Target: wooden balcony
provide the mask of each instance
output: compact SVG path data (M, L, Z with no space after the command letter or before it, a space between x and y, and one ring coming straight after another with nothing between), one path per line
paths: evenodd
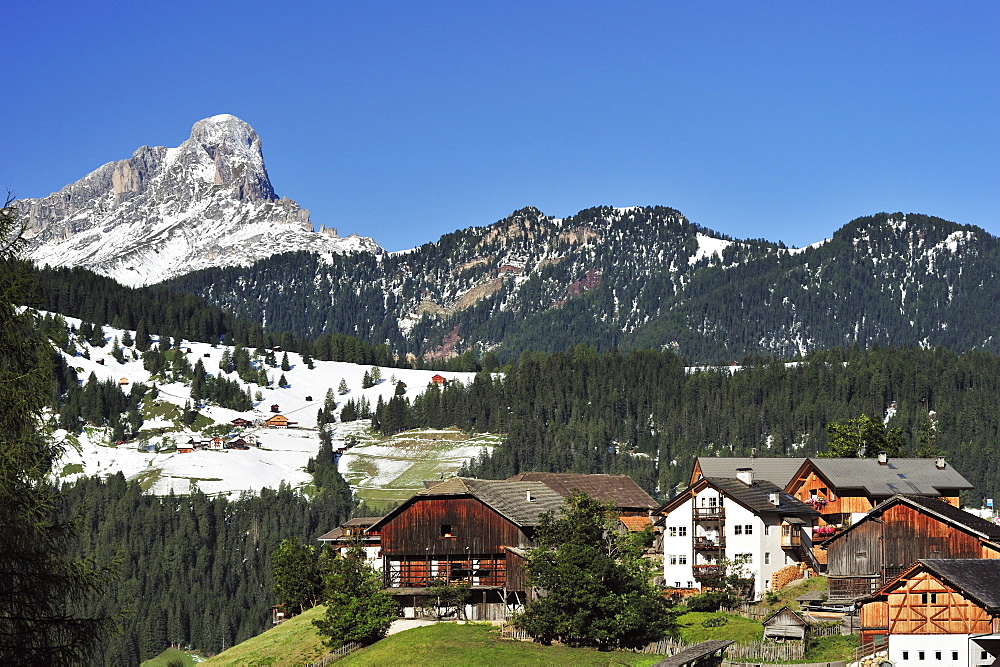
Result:
M791 535L781 535L781 548L799 548L802 544L802 538L800 534L795 534Z
M725 538L693 537L693 545L696 550L702 551L721 550L725 548Z
M725 517L725 511L724 507L718 506L713 507L693 507L693 518L696 520L723 520Z
M718 565L692 565L693 574L695 578L700 578L712 576L720 576L725 574L725 568Z

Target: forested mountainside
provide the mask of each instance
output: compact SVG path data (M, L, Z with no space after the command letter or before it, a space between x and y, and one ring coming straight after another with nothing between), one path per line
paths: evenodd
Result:
M978 505L983 497L1000 495L1000 463L996 444L1000 439L1000 357L979 350L959 354L943 349L898 348L834 350L814 353L806 361L789 363L764 359L739 367L691 369L670 352L641 351L599 353L581 344L562 354L525 353L501 375L478 374L472 384L430 389L411 403L400 396L376 408L375 423L384 433L419 426L457 425L465 429L506 433L506 438L492 453L470 463L464 474L501 479L525 471L627 474L663 500L688 479L695 456L810 456L827 451L826 424L868 415L901 429L906 444L902 456L929 456L940 453L976 487L966 501Z
M789 357L835 346L943 345L959 351L978 347L1000 352L1000 342L993 335L1000 316L992 306L1000 294L998 240L984 230L918 214L881 214L857 219L836 232L831 240L799 251L762 240L737 241L694 225L673 209L658 207L617 209L599 206L565 219L553 219L530 207L492 225L461 230L408 252L381 256L362 254L324 258L305 253L276 256L249 267L216 268L192 273L166 283L170 288L198 294L242 317L307 336L338 332L389 345L397 354L412 353L434 361L468 350L492 350L508 360L524 350L558 351L582 342L599 348L672 349L692 361L707 362L759 354Z

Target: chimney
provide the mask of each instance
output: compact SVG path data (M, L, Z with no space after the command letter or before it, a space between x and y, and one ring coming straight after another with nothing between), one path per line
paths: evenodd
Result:
M752 468L739 468L736 472L736 476L738 480L742 482L748 486L752 486L754 477Z
M879 465L888 465L888 458L886 452L879 452L877 458Z
M946 464L944 456L938 456L935 461L935 467L940 470L946 469Z
M769 501L772 505L778 506L780 503L780 494L776 492L768 493Z
M533 502L534 498L533 497L530 489L526 490L526 501L529 502Z

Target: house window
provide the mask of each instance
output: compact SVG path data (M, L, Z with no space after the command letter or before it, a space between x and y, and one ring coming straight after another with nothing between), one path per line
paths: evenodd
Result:
M959 658L959 652L957 651L953 651L951 655L952 655L952 659L953 661L957 661Z
M677 528L675 527L669 527L669 537L676 537L677 535Z
M738 524L734 526L734 535L742 535L742 532L743 526Z
M942 652L938 651L936 651L935 654L935 660L941 660L942 658Z
M452 529L452 525L448 524L442 524L441 527L440 536L443 538L450 538L454 536Z
M765 552L764 555L764 563L765 565L770 564L770 552Z
M764 524L763 530L763 534L766 536L770 534L770 525L766 524Z
M677 564L682 565L686 565L687 563L687 556L686 554L682 554L677 556Z
M902 660L908 660L909 658L909 652L907 651L903 651L902 654Z
M784 554L784 564L786 565L790 564L790 558L788 554L786 554L788 553Z
M737 554L736 557L739 558L745 558L746 560L745 559L746 564L752 564L753 562L753 558L752 553L746 553L742 554Z
M753 528L752 524L749 524L744 526L744 534L749 535L753 534Z
M669 560L669 564L672 565L676 565L677 563L677 555L670 555L668 556Z
M687 584L687 588L694 588L694 582L692 581L688 581Z
M678 527L678 536L681 537L686 537L687 535L687 527L685 526L680 526L682 527Z
M919 651L918 654L918 660L923 661L925 658L925 652L923 651Z

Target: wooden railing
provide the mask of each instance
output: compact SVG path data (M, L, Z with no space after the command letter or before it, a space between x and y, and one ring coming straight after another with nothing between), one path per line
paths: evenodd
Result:
M693 575L697 578L709 576L717 576L725 574L725 570L722 566L714 565L692 565Z
M725 519L725 511L724 507L718 506L714 507L697 507L693 508L693 516L695 520L704 519Z
M784 548L799 548L802 544L801 534L795 534L793 535L781 535L781 546Z
M723 549L725 546L725 539L721 537L717 538L695 537L693 540L693 545L696 550L708 550Z

